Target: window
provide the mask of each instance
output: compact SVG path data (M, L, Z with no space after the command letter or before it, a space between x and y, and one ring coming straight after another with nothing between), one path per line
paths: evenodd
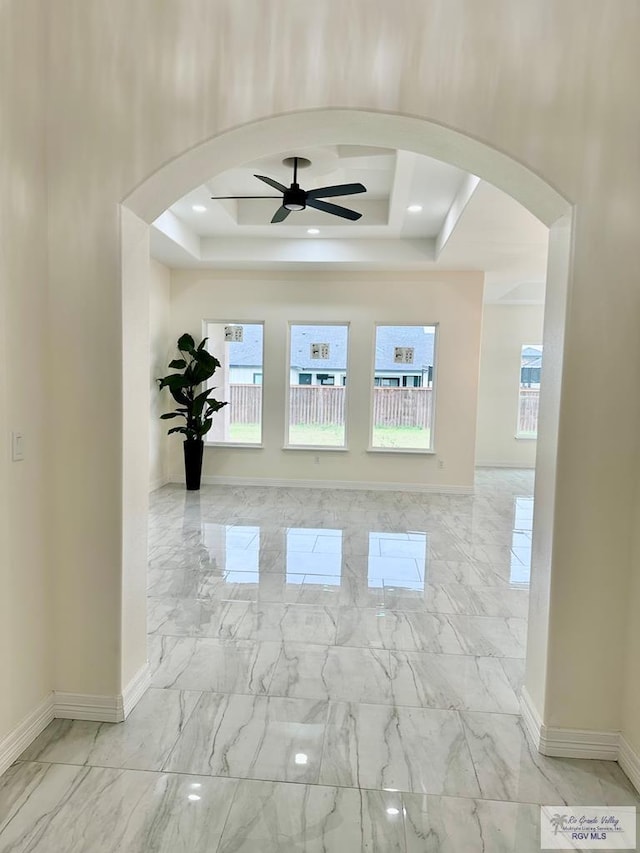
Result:
M255 445L262 442L263 323L242 323L227 321L223 322L206 322L205 333L208 337L210 350L221 363L212 380L212 384L217 390L216 399L227 400L229 404L214 416L212 428L206 436L208 442Z
M537 434L539 399L543 349L541 345L524 345L521 350L520 369L519 403L518 414L517 437L535 439Z
M334 375L326 374L317 374L318 384L323 385L331 385L331 386L335 385L335 379Z
M376 329L375 359L373 385L373 416L371 445L372 449L431 450L433 446L433 371L435 356L436 326L378 325Z
M290 324L289 402L289 416L287 445L291 447L345 447L346 441L345 418L345 384L336 383L336 374L347 376L348 326L344 324L320 324L316 325ZM311 379L314 373L316 384L312 384Z

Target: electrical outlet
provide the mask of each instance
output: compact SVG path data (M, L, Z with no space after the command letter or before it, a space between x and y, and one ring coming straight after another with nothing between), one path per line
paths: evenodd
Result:
M314 457L314 464L319 465L320 463L320 457L321 456L317 455L315 456Z
M438 468L440 469L444 469L445 467L445 463L443 459L439 459L438 462Z

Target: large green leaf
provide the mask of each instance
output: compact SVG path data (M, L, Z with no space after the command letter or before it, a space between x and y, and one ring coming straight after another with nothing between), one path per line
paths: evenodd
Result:
M188 431L186 427L184 426L178 426L180 427L176 427L169 429L167 435L169 435L173 433L181 433L187 435L188 435Z
M196 374L197 364L192 360L187 366L183 374L182 375L184 379L186 385L191 386L195 386L199 384L200 380L196 377L195 372Z
M205 337L200 343L197 348L198 352L199 351L203 350L208 339L208 337Z
M183 359L174 359L168 364L169 368L177 369L181 370L187 367L187 362Z
M171 395L176 402L180 404L189 408L190 404L190 400L186 394L180 389L169 388Z
M170 374L158 380L160 389L167 387L173 389L178 389L188 387L190 383L188 382L182 374Z
M192 336L188 333L184 333L178 340L177 344L178 348L181 352L187 352L192 355L195 350L195 342Z
M205 405L207 401L207 396L210 392L208 390L195 397L192 406L192 412L194 417L199 419L201 416Z
M170 412L172 413L167 413L160 415L161 420L162 419L171 419L177 417L186 417L186 415L181 412Z
M207 412L207 416L218 411L228 404L228 401L223 402L213 399L209 399L208 402L209 409Z

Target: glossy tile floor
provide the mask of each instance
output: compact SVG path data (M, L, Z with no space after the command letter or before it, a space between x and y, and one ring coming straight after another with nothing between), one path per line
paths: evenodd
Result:
M168 486L153 494L150 524L149 625L153 685L124 725L54 721L0 781L0 853L251 853L384 851L526 853L539 850L539 804L638 804L638 797L615 763L551 759L533 753L523 733L518 698L524 668L532 509L532 472L481 471L474 498L414 494L282 489L205 487L199 494Z

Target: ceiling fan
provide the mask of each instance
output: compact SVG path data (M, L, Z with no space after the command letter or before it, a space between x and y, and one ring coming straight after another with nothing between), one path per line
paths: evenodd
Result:
M212 197L212 199L262 199L266 198L281 199L282 203L271 219L272 224L284 221L292 211L301 211L309 207L350 220L355 221L361 218L362 214L339 205L323 201L322 199L366 192L364 185L360 183L343 184L318 188L307 191L301 188L297 182L298 163L301 162L301 167L310 165L309 161L304 158L293 157L288 159L293 160L293 181L289 188L271 178L260 175L253 176L282 193L282 196L234 196Z

